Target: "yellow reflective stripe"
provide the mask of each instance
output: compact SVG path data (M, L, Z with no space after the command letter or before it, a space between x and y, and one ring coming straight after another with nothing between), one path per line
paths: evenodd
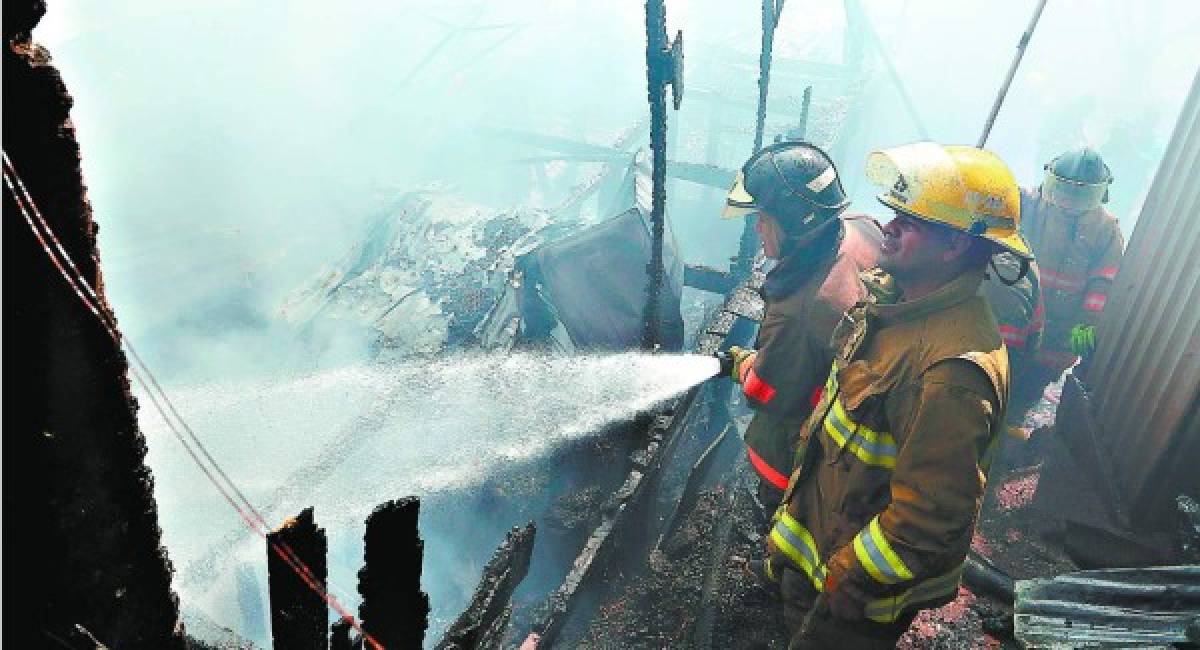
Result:
M808 530L785 511L777 520L770 534L770 538L792 563L806 573L819 591L823 589L825 574L824 568L821 564L815 541Z
M912 609L919 605L948 597L953 598L956 594L961 578L963 567L960 565L950 572L921 582L898 595L870 601L863 611L867 618L880 623L894 623L906 609Z
M894 440L890 434L886 432L878 432L864 425L854 422L846 412L840 400L833 405L838 418L850 425L856 427L855 434L865 439L867 442L875 444L890 444L894 446Z
M839 398L825 417L824 429L838 446L849 450L863 462L888 468L894 468L896 460L897 444L889 432L878 432L851 419L845 410Z
M853 548L861 564L876 581L885 584L892 584L913 578L913 574L890 546L876 517L853 539Z

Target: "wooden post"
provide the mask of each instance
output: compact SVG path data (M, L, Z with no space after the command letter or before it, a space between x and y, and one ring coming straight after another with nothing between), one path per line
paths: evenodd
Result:
M301 577L294 566L296 558L311 571L311 578L324 589L326 584L327 568L326 560L327 546L325 531L316 527L311 507L302 511L297 517L288 519L279 529L267 535L267 557L273 643L275 648L327 650L328 645L327 604ZM294 561L290 564L277 552L277 548Z
M359 612L364 631L387 650L421 649L428 624L429 605L428 596L421 589L423 543L418 533L419 498L409 497L379 505L367 519L364 540L364 567L360 570L358 590L363 599Z

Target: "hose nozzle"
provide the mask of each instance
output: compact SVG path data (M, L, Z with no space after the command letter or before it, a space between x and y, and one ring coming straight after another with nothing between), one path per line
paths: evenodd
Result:
M735 360L728 350L718 350L712 354L720 363L718 376L731 376L734 367Z

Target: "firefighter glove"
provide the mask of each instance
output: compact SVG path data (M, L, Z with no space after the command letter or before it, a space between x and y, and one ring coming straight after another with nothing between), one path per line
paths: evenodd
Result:
M1095 348L1095 326L1079 324L1073 327L1070 332L1070 347L1073 354L1080 356L1086 356L1091 354Z
M755 350L751 349L742 348L738 346L730 346L728 353L732 360L730 371L731 377L736 381L741 382L741 377L743 364L755 354Z
M827 599L829 609L835 618L848 621L861 620L864 616L864 604L867 598L853 582L827 579L824 588L824 593Z

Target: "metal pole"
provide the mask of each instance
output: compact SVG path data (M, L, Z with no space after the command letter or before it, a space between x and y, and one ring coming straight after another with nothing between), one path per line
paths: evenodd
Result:
M1048 0L1039 0L1031 20L1026 30L1022 35L1017 46L1017 52L991 110L977 145L980 148L984 147L993 125L1024 54L1026 47L1031 39L1041 14Z

